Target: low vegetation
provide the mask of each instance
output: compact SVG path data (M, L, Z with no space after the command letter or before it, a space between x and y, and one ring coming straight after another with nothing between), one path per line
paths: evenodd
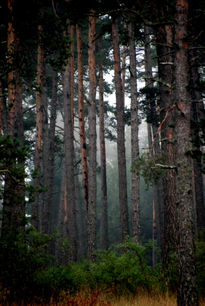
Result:
M176 273L174 262L170 274L168 289L165 285L160 262L153 268L150 263L151 253L151 248L149 243L145 246L140 245L128 240L126 243L113 247L106 251L100 251L96 253L96 259L94 263L90 263L86 260L76 263L70 263L66 265L55 265L55 258L47 255L45 251L47 249L49 240L48 236L43 236L29 228L24 235L20 235L14 240L1 241L0 266L1 272L0 277L1 292L0 299L1 304L9 304L22 302L27 303L45 304L74 305L176 305ZM205 247L204 243L197 243L197 258L198 276L197 280L200 293L202 297L205 286L205 267L204 263L205 253Z

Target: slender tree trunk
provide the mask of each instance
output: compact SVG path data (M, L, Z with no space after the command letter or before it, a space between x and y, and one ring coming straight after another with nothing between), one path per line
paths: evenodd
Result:
M47 139L43 138L46 144L46 147L44 151L44 186L48 189L44 193L43 209L42 216L42 231L47 234L51 234L51 215L53 196L53 185L54 177L55 145L55 135L56 119L57 97L57 73L54 71L52 71L52 93L50 107L50 123L48 128L47 126L47 131L46 135ZM48 113L46 112L46 113L48 117Z
M70 257L67 251L63 246L63 240L69 237L68 228L68 224L67 226L68 220L68 202L66 186L66 176L65 157L62 162L62 175L60 196L59 201L58 208L57 213L58 211L57 220L57 228L59 236L57 238L55 242L55 254L57 261L57 265L65 265L69 263Z
M123 45L122 48L122 67L121 71L122 85L122 89L124 96L125 94L125 84L126 68L126 46Z
M130 75L131 97L131 157L132 165L139 157L139 140L138 133L139 129L138 112L137 89L137 85L136 62L136 54L135 39L135 35L134 30L135 26L133 22L130 22L128 26L129 36L129 42L130 64ZM132 173L132 233L135 240L138 244L140 240L140 178L139 173L136 171Z
M47 92L48 88L47 88L46 84L44 84L43 91L43 116L42 137L42 162L41 183L44 189L48 189L48 177L47 173L48 169L48 157L49 151L48 153L49 144L48 129L49 131L48 120L48 99ZM49 232L49 221L48 202L46 202L46 196L47 190L44 190L39 196L39 213L40 229L43 233L48 234ZM47 75L47 71L46 66L44 73Z
M101 172L101 212L101 245L103 249L107 249L108 247L109 242L108 237L108 217L107 196L107 184L106 163L106 155L105 138L104 117L104 89L103 70L103 66L101 62L99 65L99 124L100 146L100 150ZM102 42L100 39L98 44L100 54L102 51Z
M72 109L70 93L70 80L71 72L70 61L68 60L63 77L63 93L64 115L64 134L65 140L64 138L65 148L65 157L66 179L67 202L68 206L68 228L69 238L71 246L72 251L71 258L72 262L77 260L77 231L76 222L75 199L75 189L74 166L74 149L73 128L72 113Z
M74 55L75 49L75 26L71 24L70 27L70 38L71 42L70 51L70 68L71 72L70 81L70 93L71 107L72 125L74 130L74 81L75 63Z
M153 117L154 118L147 117L148 144L149 148L149 153L152 158L158 154L160 149L159 140L159 135L156 135L158 125L156 113L156 109L157 107L156 102L152 94L148 92L146 95L146 99L148 104L149 109ZM160 179L158 182L153 181L153 199L155 207L156 216L157 246L161 246L162 243L163 221L162 196L161 187L162 184ZM144 27L145 39L145 71L146 75L145 82L146 88L150 89L150 92L153 88L152 60L151 54L150 37L150 29L146 26ZM153 249L153 253L156 253L156 247L154 243ZM156 260L156 256L155 257Z
M153 267L155 266L157 262L157 258L155 257L157 257L156 248L155 244L157 240L157 230L156 213L156 208L154 200L153 203L153 216L152 233L153 248L152 255L152 263Z
M125 130L124 115L124 97L122 87L121 73L120 60L119 41L119 37L117 19L113 17L112 24L112 35L114 56L114 60L115 64L114 65L115 79L116 101L116 106L117 128L117 144L118 166L119 195L120 214L121 228L121 237L122 241L125 241L127 235L129 235L128 214L127 191L127 180L126 167L125 144L125 133L124 128Z
M8 39L7 43L8 51L8 63L9 69L7 81L8 83L8 100L9 118L8 131L11 136L15 136L15 130L16 114L15 109L16 105L15 94L15 83L16 85L15 76L14 60L15 44L16 40L15 40L14 19L14 5L15 1L13 0L9 0L8 3L8 18L9 16L8 23Z
M189 44L187 40L188 14L188 0L177 0L176 3L175 30L175 39L176 51L174 65L175 94L176 112L176 125L175 129L176 135L176 164L177 168L176 185L177 212L178 216L178 233L179 237L178 248L178 261L179 275L178 294L177 298L179 306L198 305L198 302L196 288L196 273L194 255L195 257L194 236L193 213L191 175L191 158L189 154L187 154L191 148L190 138L191 136L190 126L191 102L191 98L188 91L189 81L189 74L188 51Z
M91 15L89 18L88 48L88 56L89 78L89 106L88 110L89 130L89 169L88 173L89 193L88 218L88 256L93 262L94 258L93 252L94 252L96 248L96 194L97 190L96 175L96 169L97 165L96 158L96 153L97 149L96 140L97 135L96 132L96 100L95 102L96 96L96 66L95 53L96 45L95 41L96 29L96 17ZM94 14L93 10L91 13Z
M87 251L86 248L86 231L85 229L86 225L84 205L82 205L81 190L81 188L78 175L75 175L76 193L76 216L77 226L78 246L78 259L85 258L86 256Z
M82 33L81 28L78 24L76 27L77 40L78 60L78 114L79 118L80 138L81 157L82 169L82 178L83 192L85 209L86 229L86 237L87 235L87 229L88 207L88 175L87 154L87 149L86 138L85 129L84 108L84 98L83 77L83 63L82 42Z
M37 79L36 100L36 132L35 155L35 159L34 163L35 169L37 173L34 181L34 185L36 189L35 200L32 206L32 225L36 230L40 230L40 218L39 207L40 195L37 189L41 186L42 164L42 155L43 141L42 143L43 135L43 90L44 68L44 52L42 40L43 28L41 24L39 24L38 29L38 39L37 62ZM41 10L41 18L43 14Z

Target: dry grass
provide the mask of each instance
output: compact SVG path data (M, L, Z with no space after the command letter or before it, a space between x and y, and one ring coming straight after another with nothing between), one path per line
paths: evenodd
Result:
M152 294L147 294L143 292L134 297L124 297L117 298L112 295L104 293L100 291L95 291L89 294L86 292L82 292L73 297L65 295L62 297L62 301L57 303L51 300L48 304L40 303L40 305L45 306L62 306L66 305L75 306L177 306L176 296L172 295ZM25 304L22 301L22 304L16 303L9 304L4 303L3 305L15 306L18 305L25 305L30 306L39 305L39 303ZM205 306L205 299L201 300L199 306Z
M87 294L86 292L82 292L78 294L74 297L64 297L61 303L57 303L51 302L46 305L59 306L67 305L78 306L177 306L176 296L172 295L152 294L141 293L134 297L123 297L117 298L106 294L99 291L96 291L91 294ZM199 306L205 306L205 300L201 300Z

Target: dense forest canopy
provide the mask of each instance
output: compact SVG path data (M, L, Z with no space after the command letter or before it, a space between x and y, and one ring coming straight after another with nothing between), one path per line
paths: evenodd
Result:
M204 158L205 125L204 120L204 79L205 1L174 0L168 1L154 0L104 1L54 0L48 1L34 0L28 1L2 0L0 6L0 188L1 224L0 230L1 264L0 287L10 301L25 297L27 288L40 288L42 279L53 269L66 278L69 268L70 282L64 287L71 291L75 266L80 268L80 262L86 258L90 266L89 273L99 273L99 285L107 271L100 276L103 261L113 263L112 269L118 266L118 257L123 262L133 262L133 266L140 267L130 286L134 292L137 287L137 276L148 273L143 282L149 287L148 280L159 274L165 290L170 289L177 293L177 305L199 305L198 296L205 286L205 269L203 264L205 231ZM119 248L113 256L110 250L117 244ZM29 294L40 294L38 290Z

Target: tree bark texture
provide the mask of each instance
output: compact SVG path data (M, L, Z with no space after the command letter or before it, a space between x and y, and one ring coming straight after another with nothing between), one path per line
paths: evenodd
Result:
M96 248L96 194L97 190L96 175L96 169L97 165L96 158L96 149L97 151L96 140L97 135L96 132L96 100L95 102L96 96L96 66L95 53L96 45L95 41L96 31L96 17L91 15L89 18L88 48L88 56L89 78L89 106L88 110L89 130L89 169L88 174L89 192L88 219L88 255L91 260L95 260L94 259L93 251L94 252Z
M7 82L8 82L8 99L9 119L9 123L8 128L9 126L9 131L8 131L11 136L15 136L15 129L16 115L15 108L16 104L15 95L15 76L14 61L15 43L16 39L15 39L14 18L14 7L15 1L13 0L9 0L8 3L8 35L7 39L8 61L8 68L9 66Z
M194 221L192 197L191 173L192 171L191 158L189 154L191 147L190 138L191 134L190 130L191 100L190 94L188 90L189 82L189 74L188 51L189 44L187 40L188 14L188 0L177 0L176 3L175 30L175 41L176 49L174 65L174 72L175 88L174 88L176 108L176 125L175 129L176 143L176 164L177 168L176 185L176 191L178 222L178 231L179 237L178 246L178 257L179 279L177 300L179 306L194 305L198 305L195 279L196 273L194 255L195 246L194 245Z
M139 157L139 139L138 135L139 129L138 110L137 87L136 59L135 35L134 31L135 27L134 23L131 20L128 26L129 36L129 45L130 67L130 75L131 97L131 159L132 165ZM132 184L132 234L136 242L139 243L140 239L140 177L138 172L136 168L136 171L132 172L132 178L131 176Z
M103 70L103 66L101 62L99 65L99 124L100 146L100 154L101 176L101 246L103 249L107 249L108 247L109 242L108 237L108 223L107 190L107 184L106 163L106 155L105 138L104 117L104 89ZM99 40L99 52L102 52L102 42L103 41Z
M43 137L43 96L44 64L44 51L42 39L43 32L43 28L40 23L38 26L38 38L37 61L37 77L36 100L36 131L35 154L35 159L34 164L36 172L36 176L34 180L34 185L36 189L35 194L35 200L32 205L32 224L36 230L40 230L40 209L39 205L40 199L40 195L38 190L41 186L42 164ZM41 18L43 13L41 10Z
M164 26L160 26L157 30L157 41L158 69L159 79L160 101L161 141L162 156L164 164L170 166L174 166L174 141L173 128L175 123L174 112L173 89L172 91L173 81L173 30L171 25L166 25ZM168 276L167 274L169 266L171 253L176 251L176 169L168 169L162 178L163 194L163 206L164 220L162 246L162 260L166 279L168 282Z
M53 195L53 188L55 160L55 135L56 121L57 99L57 75L56 71L52 71L52 93L50 105L50 123L48 127L47 135L47 140L45 141L47 144L46 149L44 153L45 157L44 166L44 175L45 177L44 182L44 186L48 189L44 193L43 209L42 218L42 231L47 234L49 234L52 232L51 225L51 214Z
M117 130L117 145L118 167L118 171L119 193L120 217L121 237L122 241L125 241L127 235L129 235L128 215L127 192L127 181L126 166L125 143L125 133L124 128L125 130L124 115L124 97L122 87L121 73L120 60L119 39L118 26L117 19L113 17L112 24L112 39L113 43L114 63L115 88L116 92L116 108Z
M85 129L84 108L84 97L83 76L83 63L82 42L82 31L80 25L77 25L76 28L77 39L78 65L78 114L79 118L80 140L81 156L82 172L82 180L83 190L84 202L85 210L86 228L86 232L87 232L87 228L88 208L88 174L87 153L87 149L86 138ZM86 234L87 237L87 233Z
M70 81L70 93L71 107L72 125L74 130L74 81L75 63L75 57L74 59L75 51L75 26L71 24L70 27L70 38L71 42L70 49L70 68L71 72Z
M8 85L8 100L7 105L3 90L3 85L1 82L1 106L6 115L2 117L4 132L8 133L13 139L18 137L20 142L20 146L24 145L23 115L22 108L22 89L21 85L19 67L17 67L15 60L15 52L19 52L19 38L15 28L14 10L15 0L10 0L7 2L8 8L8 22L7 41L8 59L7 57L8 71L7 79ZM18 166L21 171L15 175L15 181L10 174L6 175L5 176L2 222L2 237L6 235L11 231L16 232L20 229L23 229L25 225L25 196L24 173L24 168L25 156L19 156L18 159L11 159L10 162L14 167ZM7 118L9 122L4 123ZM7 115L7 107L8 105L8 118Z
M68 214L68 218L67 223L69 236L68 236L71 246L71 260L76 262L77 258L77 241L76 222L75 199L75 189L74 166L74 154L73 129L72 114L72 110L70 92L70 81L71 69L69 59L63 76L63 93L64 115L64 135L65 157L66 180L65 187L66 185L67 196Z

